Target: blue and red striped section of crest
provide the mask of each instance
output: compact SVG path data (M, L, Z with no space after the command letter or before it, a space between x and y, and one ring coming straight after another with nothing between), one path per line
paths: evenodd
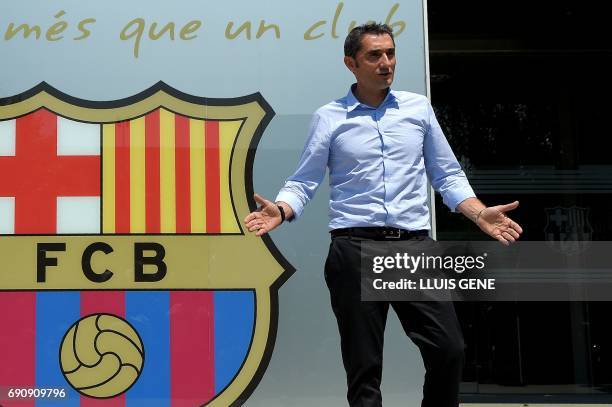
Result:
M0 337L0 387L65 388L69 396L61 405L76 406L190 406L201 405L210 400L226 388L239 371L248 353L254 329L255 313L255 293L249 290L241 291L118 291L4 292L0 297L0 326L2 330ZM71 325L82 317L94 313L111 313L126 319L139 333L145 348L144 367L138 380L126 393L111 399L99 400L80 395L69 386L61 372L59 361L59 348L64 335ZM40 399L16 404L20 406L36 406L57 405L57 401Z

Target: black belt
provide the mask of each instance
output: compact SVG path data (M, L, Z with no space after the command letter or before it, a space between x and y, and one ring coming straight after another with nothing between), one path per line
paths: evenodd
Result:
M343 236L355 237L376 240L407 240L419 236L429 236L429 230L420 230L412 231L390 227L352 227L350 228L344 228L332 230L331 233L332 238Z

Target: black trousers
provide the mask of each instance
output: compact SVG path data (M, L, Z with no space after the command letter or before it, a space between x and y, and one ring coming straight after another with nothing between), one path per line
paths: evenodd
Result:
M426 371L423 392L422 407L457 407L459 387L464 359L464 341L452 302L362 302L360 288L360 238L344 236L333 238L325 266L325 279L330 292L332 308L337 320L341 341L341 348L343 363L346 371L348 388L347 399L351 407L382 407L382 399L380 388L382 372L384 332L389 305L395 310L406 334L420 349ZM428 237L415 237L415 239L428 239Z

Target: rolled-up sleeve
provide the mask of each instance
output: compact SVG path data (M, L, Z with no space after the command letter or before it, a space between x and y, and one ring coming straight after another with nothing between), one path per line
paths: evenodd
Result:
M285 202L292 208L294 215L294 219L297 219L303 211L305 206L313 197L324 177L328 162L330 139L330 130L323 114L319 111L314 113L309 132L308 138L301 156L296 170L294 174L288 178L276 197L276 202L281 201Z
M423 150L426 170L429 179L434 189L442 195L444 204L448 206L451 211L455 212L458 205L467 198L475 197L473 190L469 183L465 174L457 160L436 118L431 104L427 100L428 130L424 138Z

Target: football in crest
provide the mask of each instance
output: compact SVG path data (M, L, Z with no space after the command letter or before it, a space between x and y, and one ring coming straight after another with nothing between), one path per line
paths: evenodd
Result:
M144 362L144 351L143 344L137 332L127 321L114 315L108 314L94 314L82 318L70 327L63 339L60 351L60 362L63 374L70 385L82 394L97 398L107 398L116 396L126 391L136 382L142 371Z

